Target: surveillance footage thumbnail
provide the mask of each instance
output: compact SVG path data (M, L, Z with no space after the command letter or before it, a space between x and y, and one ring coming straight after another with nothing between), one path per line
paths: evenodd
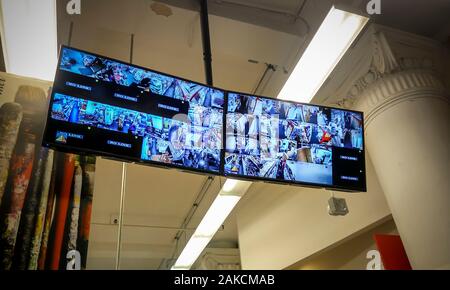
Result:
M157 116L110 105L55 93L51 107L51 119L68 122L86 126L82 134L89 134L89 130L96 128L114 131L133 136L137 139L142 140L142 147L140 159L166 163L204 170L213 171L219 171L220 165L220 152L222 140L222 112L215 109L195 106L189 111L188 120L179 120ZM56 142L66 141L64 134L58 134Z
M308 104L304 104L225 91L98 55L63 46L60 53L59 63L51 96L49 112L43 142L45 146L69 152L96 154L122 160L179 168L212 174L218 174L251 180L261 180L362 191L366 191L365 163L362 113Z
M223 108L224 96L223 91L213 88L166 75L116 61L80 51L64 47L62 50L62 55L59 69L98 80L122 86L134 88L160 95L189 102L192 104L197 104L208 107Z
M228 98L228 111L226 119L226 141L224 170L226 174L257 177L269 179L329 185L333 185L333 147L340 147L361 150L363 146L362 127L362 117L360 113L315 106L288 102L266 98L229 93Z

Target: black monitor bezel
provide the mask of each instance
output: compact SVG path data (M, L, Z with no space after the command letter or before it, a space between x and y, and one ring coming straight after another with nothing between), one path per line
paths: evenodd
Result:
M68 145L64 145L54 142L48 142L42 137L42 145L62 152L79 154L80 155L93 155L127 163L131 163L149 166L166 169L176 169L180 171L185 172L210 176L221 176L236 179L255 182L263 182L284 185L299 186L313 188L320 188L348 192L367 192L367 176L365 154L366 145L365 140L364 113L365 112L354 110L308 103L298 102L253 94L236 91L226 90L216 86L212 86L188 79L130 63L74 47L60 44L57 66L55 73L55 80L60 68L59 69L62 55L61 51L65 48L74 50L119 63L174 78L222 91L224 95L223 116L222 145L220 152L220 163L218 171L204 170L179 165L148 160L110 153L99 150L85 149ZM232 174L226 174L224 169L225 165L226 131L226 120L228 112L228 100L229 94L235 94L279 101L295 104L314 106L358 113L362 115L363 153L364 175L364 188L354 188L331 185L333 186L323 184L294 181L286 181L261 177ZM55 93L52 86L52 90L47 101L48 110L43 137L47 136L47 124L50 119L50 105Z
M49 113L51 108L50 107L51 102L57 92L54 91L54 86L52 86L52 90L48 99L47 104L48 110L44 132L42 140L42 146L68 153L73 153L81 155L94 155L122 162L138 164L168 169L168 167L182 171L213 176L223 176L222 172L223 170L223 151L224 145L222 140L222 146L220 154L220 163L218 171L206 170L197 169L170 163L166 163L132 157L128 157L99 150L85 149L68 145L63 145L56 142L46 142L44 137L47 136L47 124L51 118ZM108 60L140 69L170 77L184 81L194 83L203 86L222 91L224 95L224 105L222 109L225 115L224 107L227 101L227 91L217 87L204 84L184 78L144 67L95 53L74 47L61 44L58 53L58 60L54 78L55 80L60 68L61 59L62 55L62 51L64 48L73 50L88 54L96 57L103 58ZM224 134L222 132L222 139Z
M313 106L330 109L352 112L361 114L362 118L362 125L363 147L362 151L364 168L364 188L348 187L339 186L335 185L328 185L316 183L312 183L297 181L283 181L283 180L267 178L255 176L248 176L236 174L226 174L224 169L225 165L225 159L222 160L223 167L222 168L223 176L230 178L234 178L249 181L259 181L271 183L298 186L308 187L313 188L321 188L329 190L333 190L349 192L367 192L367 179L365 151L366 147L365 141L364 112L355 110L345 109L337 107L327 106L310 103L297 102L288 100L284 100L270 97L253 94L251 94L235 91L227 91L226 105L223 107L226 109L225 114L224 126L226 125L226 117L228 114L228 98L230 94L236 94L245 96L250 97L254 97L284 102L292 104L296 104L309 106ZM223 135L224 142L223 155L225 155L226 141L226 131L224 127L224 136Z

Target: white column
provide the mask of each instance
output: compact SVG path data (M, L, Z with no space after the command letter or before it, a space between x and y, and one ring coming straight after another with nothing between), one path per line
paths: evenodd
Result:
M392 52L383 35L374 35L376 48L371 70L357 82L351 91L356 97L355 109L365 111L365 122L366 145L404 245L413 269L450 269L450 211L449 140L450 124L449 99L439 75L433 68L431 61L421 58L396 58Z

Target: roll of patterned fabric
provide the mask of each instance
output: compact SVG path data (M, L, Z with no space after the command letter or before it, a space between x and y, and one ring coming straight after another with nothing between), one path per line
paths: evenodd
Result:
M71 217L69 232L68 251L77 249L78 225L80 210L80 200L82 188L82 171L81 167L78 163L75 168L74 180L73 185L73 193Z
M16 143L20 125L22 118L22 105L15 103L6 103L1 106L0 111L0 206L2 203L2 199L4 194L5 188L7 182L9 169L10 167L10 162Z
M46 93L42 88L27 85L23 85L19 87L15 97L15 102L20 104L23 108L23 112L22 127L26 128L25 132L26 131L35 134L36 144L40 146L45 124L47 107L46 108L47 100Z
M45 269L49 239L54 210L54 204L56 192L57 184L57 178L60 173L58 165L64 157L64 154L59 152L54 152L54 159L48 196L45 213L45 217L43 226L42 237L39 253L37 268L39 270L43 270Z
M14 269L25 270L27 267L31 240L34 233L36 211L39 203L39 198L42 182L43 173L44 173L48 155L48 149L41 146L37 160L35 160L35 164L23 210L16 247L16 256L14 264Z
M51 181L53 169L54 151L49 149L48 156L46 162L42 180L42 185L40 195L39 205L37 211L36 219L34 227L34 232L30 248L30 253L27 270L36 270L39 256L39 252L41 247L41 241L43 237L44 223L46 215L47 209L48 199L51 185Z
M65 230L67 214L70 201L71 190L75 167L75 162L76 156L72 154L65 154L62 180L60 189L57 191L56 200L55 214L54 219L54 229L53 246L51 250L50 261L49 266L51 270L58 270L59 266L64 237L64 230Z
M11 194L8 207L3 218L3 223L1 241L2 250L1 269L7 270L11 269L14 252L20 220L25 198L28 188L32 171L35 151L35 136L32 134L25 133L24 138L16 150L11 161L11 169L12 181Z
M78 233L77 247L80 253L81 259L81 268L86 270L87 254L89 237L92 206L95 176L95 164L96 160L95 157L86 157L85 161L82 165L83 171L83 184L81 196L80 216L79 235Z

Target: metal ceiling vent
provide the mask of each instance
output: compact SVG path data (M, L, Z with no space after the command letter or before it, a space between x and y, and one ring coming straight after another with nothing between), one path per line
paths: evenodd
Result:
M173 14L172 10L168 5L161 3L157 2L153 2L150 6L150 9L157 15L161 15L167 17L171 16Z

